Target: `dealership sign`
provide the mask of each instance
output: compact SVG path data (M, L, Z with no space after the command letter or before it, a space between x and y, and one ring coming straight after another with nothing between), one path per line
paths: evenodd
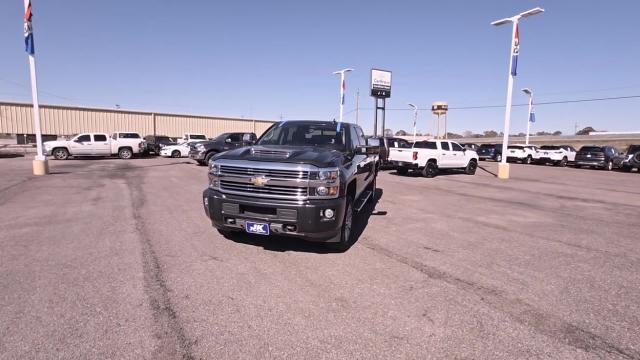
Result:
M391 92L391 71L376 69L371 69L371 96L378 98L390 98Z

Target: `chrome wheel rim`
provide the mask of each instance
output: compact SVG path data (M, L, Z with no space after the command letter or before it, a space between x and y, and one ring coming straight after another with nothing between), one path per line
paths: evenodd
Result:
M63 150L56 150L54 155L56 159L63 159L65 158L65 154Z

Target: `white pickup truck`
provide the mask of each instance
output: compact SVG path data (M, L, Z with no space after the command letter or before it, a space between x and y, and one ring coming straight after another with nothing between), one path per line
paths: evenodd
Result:
M130 159L136 154L142 153L145 147L145 143L140 134L132 132L116 132L109 137L107 134L99 133L85 133L74 136L71 140L61 141L49 141L44 143L46 154L53 157L58 160L65 160L72 156L102 156L104 157L117 155L120 159Z
M430 140L415 142L412 148L389 148L389 160L396 168L398 173L402 175L407 174L409 170L413 170L420 171L424 177L435 177L440 169L459 169L470 175L475 174L478 162L478 156L476 152L465 148L456 142L445 140Z
M206 136L207 135L196 133L184 133L182 138L179 138L177 141L178 144L183 144L188 142L197 141L204 141L208 140Z

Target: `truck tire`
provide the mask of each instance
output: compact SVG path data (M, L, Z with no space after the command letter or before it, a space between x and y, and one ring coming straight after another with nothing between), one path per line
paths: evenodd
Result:
M501 162L502 158L502 155L501 154L497 154L494 158L496 162Z
M353 220L354 217L353 212L353 199L351 195L346 196L346 203L344 216L342 225L340 229L340 233L334 238L339 241L329 243L331 247L337 250L342 252L347 250L351 244Z
M69 153L67 149L63 148L55 148L52 152L53 157L57 160L64 160L68 159L69 155Z
M408 174L408 169L403 167L398 167L396 170L396 171L399 175L403 175L403 176Z
M211 152L206 155L203 163L198 163L201 165L208 165L211 158L217 154L216 152Z
M120 148L118 151L118 157L121 159L127 160L132 158L133 156L133 150L132 152L131 148L125 147L124 148Z
M438 175L438 168L436 163L431 161L429 161L425 166L422 171L422 175L427 178L432 178Z
M532 160L532 158L530 155L526 157L522 162L523 164L527 164L527 165L531 164Z
M563 157L563 159L558 162L558 166L561 167L566 167L568 162L568 161L567 157Z
M477 165L476 161L472 160L470 160L465 169L465 173L468 175L473 175L476 173Z
M181 156L181 152L178 150L174 150L173 152L172 150L171 157L174 158L180 158Z
M603 169L607 171L611 171L613 168L613 163L610 159L605 165L605 167Z

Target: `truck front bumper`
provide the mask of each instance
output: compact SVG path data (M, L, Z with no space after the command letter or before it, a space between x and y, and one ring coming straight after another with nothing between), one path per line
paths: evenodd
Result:
M205 159L206 155L206 150L190 150L189 153L189 158L195 160L200 161Z
M245 221L269 223L270 234L298 237L308 241L325 242L338 241L335 239L339 233L343 223L345 208L345 201L343 197L334 199L322 200L307 200L299 202L258 198L224 194L216 190L208 188L203 192L203 202L204 210L215 228L222 230L245 231ZM335 214L330 220L323 216L325 210L332 209Z

